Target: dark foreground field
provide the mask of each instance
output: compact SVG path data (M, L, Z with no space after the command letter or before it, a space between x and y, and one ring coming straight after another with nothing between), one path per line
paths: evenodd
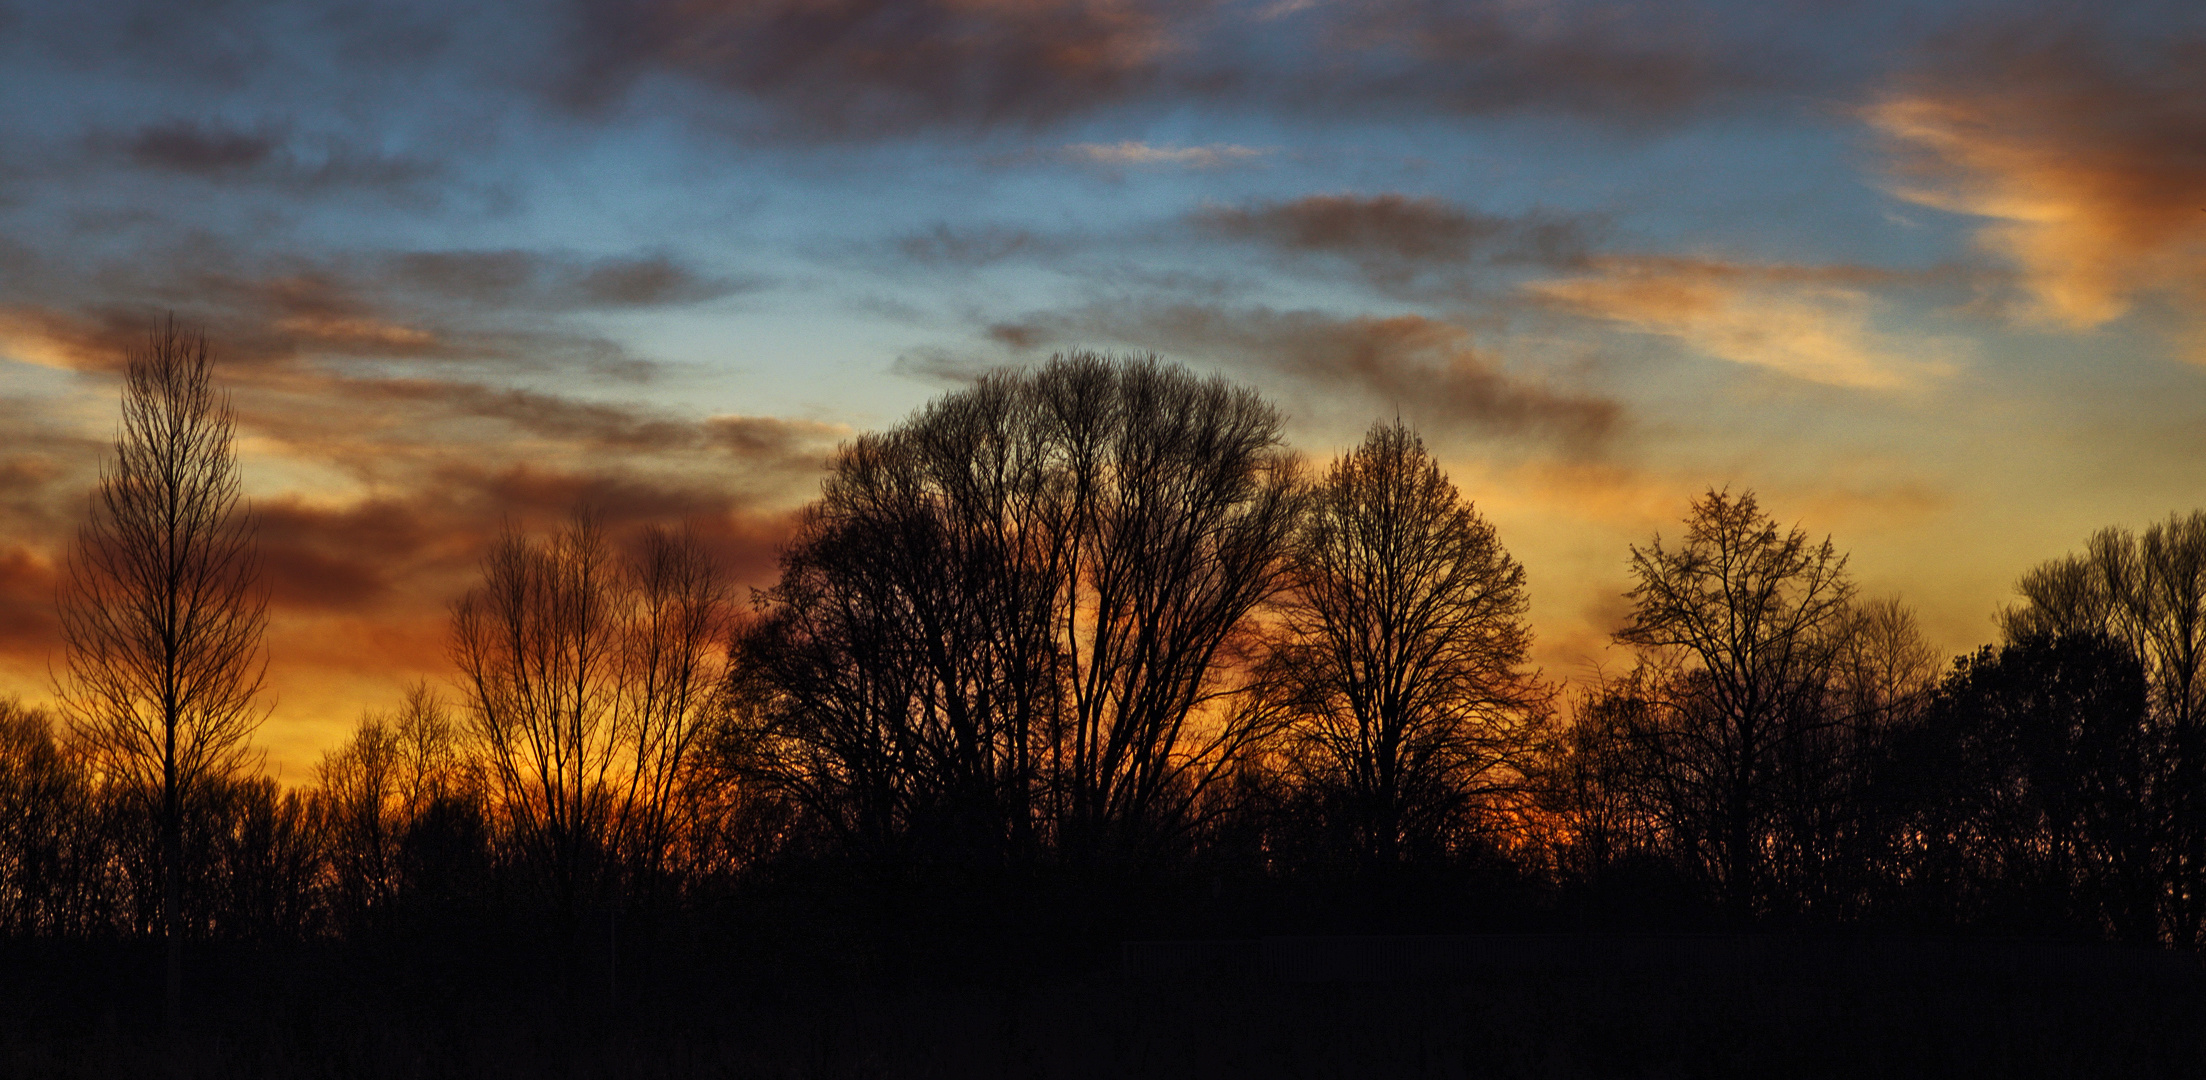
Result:
M688 941L635 949L618 984L595 953L468 959L465 944L433 954L234 950L192 957L185 1037L173 1045L158 1037L158 956L150 950L52 947L6 953L0 1075L122 1077L1225 1077L2195 1077L2206 1075L2206 978L2188 955L2025 943L1942 939L1538 935L1485 938L1281 939L1101 947L1074 957L875 955L831 948L728 954Z

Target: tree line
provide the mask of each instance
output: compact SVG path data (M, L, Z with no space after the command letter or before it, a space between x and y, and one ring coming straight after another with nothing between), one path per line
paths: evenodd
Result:
M1251 390L1156 361L1074 353L1032 370L994 373L840 449L766 588L741 597L698 537L676 527L617 536L585 508L544 536L511 529L483 555L478 583L450 609L450 678L371 712L298 789L261 776L248 739L260 720L266 610L223 397L204 340L168 324L128 359L121 430L67 569L55 712L0 704L0 935L163 940L173 944L190 939L379 939L517 919L558 932L710 907L711 899L836 868L844 879L896 883L934 872L993 882L1067 872L1092 882L1192 871L1257 883L1473 874L1549 904L1668 905L1728 924L1857 924L2071 935L2192 947L2206 928L2206 737L2198 730L2206 636L2206 514L2178 515L2138 533L2113 528L2022 577L1996 643L1946 664L1899 600L1862 598L1836 545L1780 523L1749 492L1709 491L1686 507L1682 532L1629 547L1628 669L1572 691L1533 670L1525 572L1411 429L1394 420L1318 470L1287 447L1279 414Z

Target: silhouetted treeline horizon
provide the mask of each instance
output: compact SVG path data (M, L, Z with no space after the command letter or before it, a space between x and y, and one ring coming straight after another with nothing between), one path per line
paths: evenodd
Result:
M697 541L678 527L614 537L585 507L548 536L511 532L483 556L479 585L452 606L449 686L416 685L393 710L371 710L303 787L278 786L223 728L193 774L158 767L161 723L189 734L194 714L140 705L121 676L101 684L79 633L54 712L0 701L0 933L15 939L375 941L501 931L618 942L621 925L734 919L731 899L772 891L858 908L944 890L973 917L1084 897L1044 923L1064 934L1155 933L1189 907L1257 919L1264 895L1292 896L1304 926L1500 925L1852 926L2064 936L2195 948L2206 929L2205 513L2101 534L2023 576L1996 641L1948 663L1927 645L1903 601L1860 596L1837 544L1781 524L1748 492L1709 490L1683 508L1681 532L1630 546L1629 670L1571 689L1533 670L1525 572L1408 426L1389 421L1321 469L1288 447L1278 413L1251 390L1160 362L1082 354L987 377L841 449L781 558L779 581L745 601ZM208 577L226 583L232 634L260 634L248 563L227 555ZM258 681L240 637L221 653L231 729ZM64 600L79 625L123 593L87 577ZM127 525L128 444L97 511ZM134 534L111 522L79 544L113 556Z

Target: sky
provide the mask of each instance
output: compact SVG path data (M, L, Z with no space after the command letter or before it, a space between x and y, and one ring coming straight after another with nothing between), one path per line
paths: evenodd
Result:
M55 582L114 434L123 354L168 312L208 334L234 407L270 596L268 767L297 783L364 710L395 706L409 680L445 681L448 613L501 528L544 529L584 502L622 530L687 520L749 587L771 585L777 547L837 446L985 373L1080 348L1150 354L1256 387L1285 414L1291 443L1319 467L1382 418L1411 422L1527 570L1541 670L1580 682L1619 671L1629 545L1675 535L1693 497L1726 487L1845 551L1863 595L1902 597L1949 654L1989 641L2016 576L2108 526L2139 527L2206 504L2206 6L2194 3L1582 2L1575 0L611 0L0 3L0 695L51 698Z

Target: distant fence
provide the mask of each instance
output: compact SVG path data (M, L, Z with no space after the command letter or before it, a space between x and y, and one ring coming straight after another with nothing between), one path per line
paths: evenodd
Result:
M2083 973L2189 978L2205 975L2199 953L2078 943L1955 938L1811 937L1735 934L1499 934L1491 935L1294 937L1123 942L1122 974L1135 980L1233 978L1298 982L1451 979L1517 972L1554 972L1632 969L1724 969L1778 973L1791 968L1948 968L1981 976Z

